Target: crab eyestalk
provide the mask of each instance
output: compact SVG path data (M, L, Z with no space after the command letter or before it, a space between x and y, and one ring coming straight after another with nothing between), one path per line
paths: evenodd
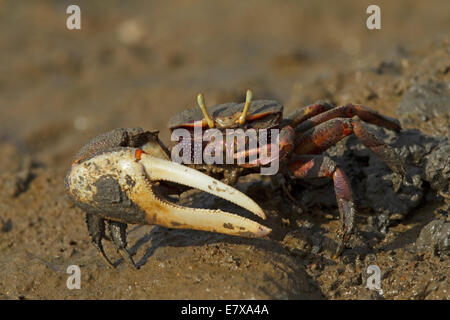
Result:
M214 128L214 121L209 115L207 111L205 102L204 97L202 93L199 93L197 97L197 101L200 108L208 125L210 128Z
M239 124L243 125L246 121L246 118L250 107L253 95L251 90L249 88L246 93L246 100L243 111L238 120Z

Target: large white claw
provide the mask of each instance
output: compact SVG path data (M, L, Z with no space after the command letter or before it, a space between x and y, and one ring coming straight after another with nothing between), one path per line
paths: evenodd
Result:
M266 235L271 232L271 229L249 219L220 210L214 210L182 207L165 201L156 197L150 189L145 188L140 190L140 194L133 200L143 207L149 206L147 212L150 212L155 206L159 208L159 212L152 216L157 224L164 225L175 228L185 228L217 232L226 234L251 237L261 237ZM143 153L139 162L143 167L149 179L153 181L157 180L169 181L195 188L209 193L234 203L265 219L265 215L262 209L251 199L241 192L223 183L200 172L182 165L169 161L160 159ZM146 202L144 199L152 200Z
M196 170L190 168L183 165L151 156L147 154L142 154L140 162L144 167L148 176L152 180L158 180L169 181L177 183L201 190L229 201L244 208L265 220L266 217L264 212L260 206L250 198L238 190Z
M129 197L146 213L146 223L155 224L173 228L201 230L246 237L262 237L270 233L271 229L249 219L217 209L217 210L183 207L165 200L156 195L152 187L152 181L170 181L198 189L227 200L240 206L265 219L264 212L256 203L243 193L229 186L198 171L173 162L154 157L144 153L140 155L138 162L128 160L121 163L122 173L131 176L136 183L128 192Z
M248 237L261 237L270 233L271 229L249 219L217 209L217 210L183 207L162 198L159 193L156 181L169 181L201 190L227 200L240 206L265 219L264 212L256 203L243 193L229 186L198 171L170 161L161 159L141 152L137 156L139 149L127 148L122 150L108 152L98 155L79 163L75 163L66 178L66 185L70 194L76 202L98 213L106 219L115 220L125 223L155 224L171 228L194 229Z

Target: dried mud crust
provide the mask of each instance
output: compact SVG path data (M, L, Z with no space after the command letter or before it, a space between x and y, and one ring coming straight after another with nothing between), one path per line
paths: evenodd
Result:
M398 35L388 31L370 35L376 39L360 41L359 32L369 38L363 29L350 23L361 20L359 14L366 11L352 2L328 5L325 13L308 3L300 10L288 3L274 9L271 3L259 1L256 9L246 2L231 8L224 1L208 15L198 16L205 3L178 3L176 9L162 5L157 9L129 3L121 19L107 8L91 7L81 35L58 29L65 8L44 2L25 8L13 1L5 10L28 18L15 22L19 15L5 15L0 23L17 26L1 28L4 63L0 64L0 240L0 298L7 299L326 299L449 299L448 272L448 205L439 194L448 192L448 110L440 101L447 101L450 78L450 39L437 35L440 20L448 24L447 1L439 2L438 10L417 1L417 9L425 13L420 30L427 32L420 41L415 29L398 23L417 23L413 18L384 15L383 24L397 26ZM204 232L173 230L150 226L130 226L128 230L129 247L141 269L136 272L123 262L114 270L107 267L90 242L81 210L71 204L64 191L64 177L77 150L94 136L117 127L139 127L161 130L162 140L169 141L164 125L172 115L194 105L196 93L203 89L209 104L241 100L246 87L251 87L258 98L275 99L283 103L287 114L295 108L323 99L335 104L360 103L401 120L406 131L398 135L381 129L380 134L406 161L411 182L394 193L392 181L396 179L388 169L352 136L328 152L346 169L358 202L357 231L340 259L330 259L337 245L336 236L340 228L333 190L329 180L293 185L302 208L293 207L280 191L272 190L267 180L257 176L245 177L236 185L265 208L273 233L265 239L245 239ZM186 204L234 211L236 207L201 193L187 192L178 200ZM383 296L366 289L367 268L370 264L380 266ZM68 290L66 268L73 263L81 267L81 290ZM307 30L312 25L323 25L317 32L300 39L298 30ZM259 17L271 14L270 31L259 24ZM388 11L401 15L405 6L400 2ZM108 256L119 258L110 243L105 242ZM170 28L168 16L180 23L184 28ZM136 31L131 38L121 32L130 27ZM398 43L404 39L414 41L414 46L403 46ZM216 35L233 34L234 41ZM367 55L357 54L367 44ZM37 32L27 39L31 27ZM136 12L142 12L141 18L132 18ZM33 22L46 21L37 28Z

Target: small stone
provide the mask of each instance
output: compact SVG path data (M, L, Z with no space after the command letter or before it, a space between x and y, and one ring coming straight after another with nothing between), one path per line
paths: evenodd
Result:
M423 250L432 251L437 255L450 255L450 222L446 222L445 219L441 218L432 221L425 226L421 231L419 236L416 241L416 246L418 250Z

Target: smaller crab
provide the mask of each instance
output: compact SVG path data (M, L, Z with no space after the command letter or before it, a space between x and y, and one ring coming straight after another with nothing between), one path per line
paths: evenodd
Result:
M219 129L224 137L230 135L229 129L254 129L258 132L266 132L273 129L279 129L278 141L269 141L252 149L248 149L243 152L235 150L233 144L231 144L235 159L249 158L250 155L259 155L256 162L240 164L236 160L235 164L187 164L217 178L223 175L225 183L234 184L240 176L253 172L277 160L282 174L295 179L328 178L333 180L336 197L342 225L342 239L338 246L335 257L341 253L354 228L355 206L349 181L342 169L330 158L321 154L346 136L353 134L368 148L378 156L395 172L403 176L405 172L404 166L398 155L375 134L365 122L396 131L401 130L399 121L381 114L367 107L356 104L334 107L327 103L318 103L298 109L287 118L283 118L283 106L276 101L270 100L262 100L252 101L252 92L248 89L245 103L226 103L206 108L203 95L199 94L198 99L199 108L185 110L169 119L168 127L172 132L178 129L186 130L191 133L190 141L181 141L196 147L198 139L195 134L195 129L205 132L213 128ZM226 138L209 142L200 137L203 150L217 143L223 143L220 150L230 153ZM266 157L267 149L271 151L278 148L278 152ZM286 187L282 184L289 197L293 200Z
M107 222L111 238L118 251L132 266L137 267L127 249L126 234L127 224L152 224L171 228L194 229L247 237L261 237L270 233L271 229L249 219L225 211L183 207L169 201L166 197L174 187L164 183L170 182L201 190L239 205L263 219L265 215L262 209L251 199L241 192L194 169L169 161L167 150L157 137L158 131L145 131L140 128L130 128L126 129L116 129L101 135L92 140L78 152L65 179L65 186L71 200L86 212L86 223L93 242L109 266L114 266L105 253L102 242L105 237L105 222Z

